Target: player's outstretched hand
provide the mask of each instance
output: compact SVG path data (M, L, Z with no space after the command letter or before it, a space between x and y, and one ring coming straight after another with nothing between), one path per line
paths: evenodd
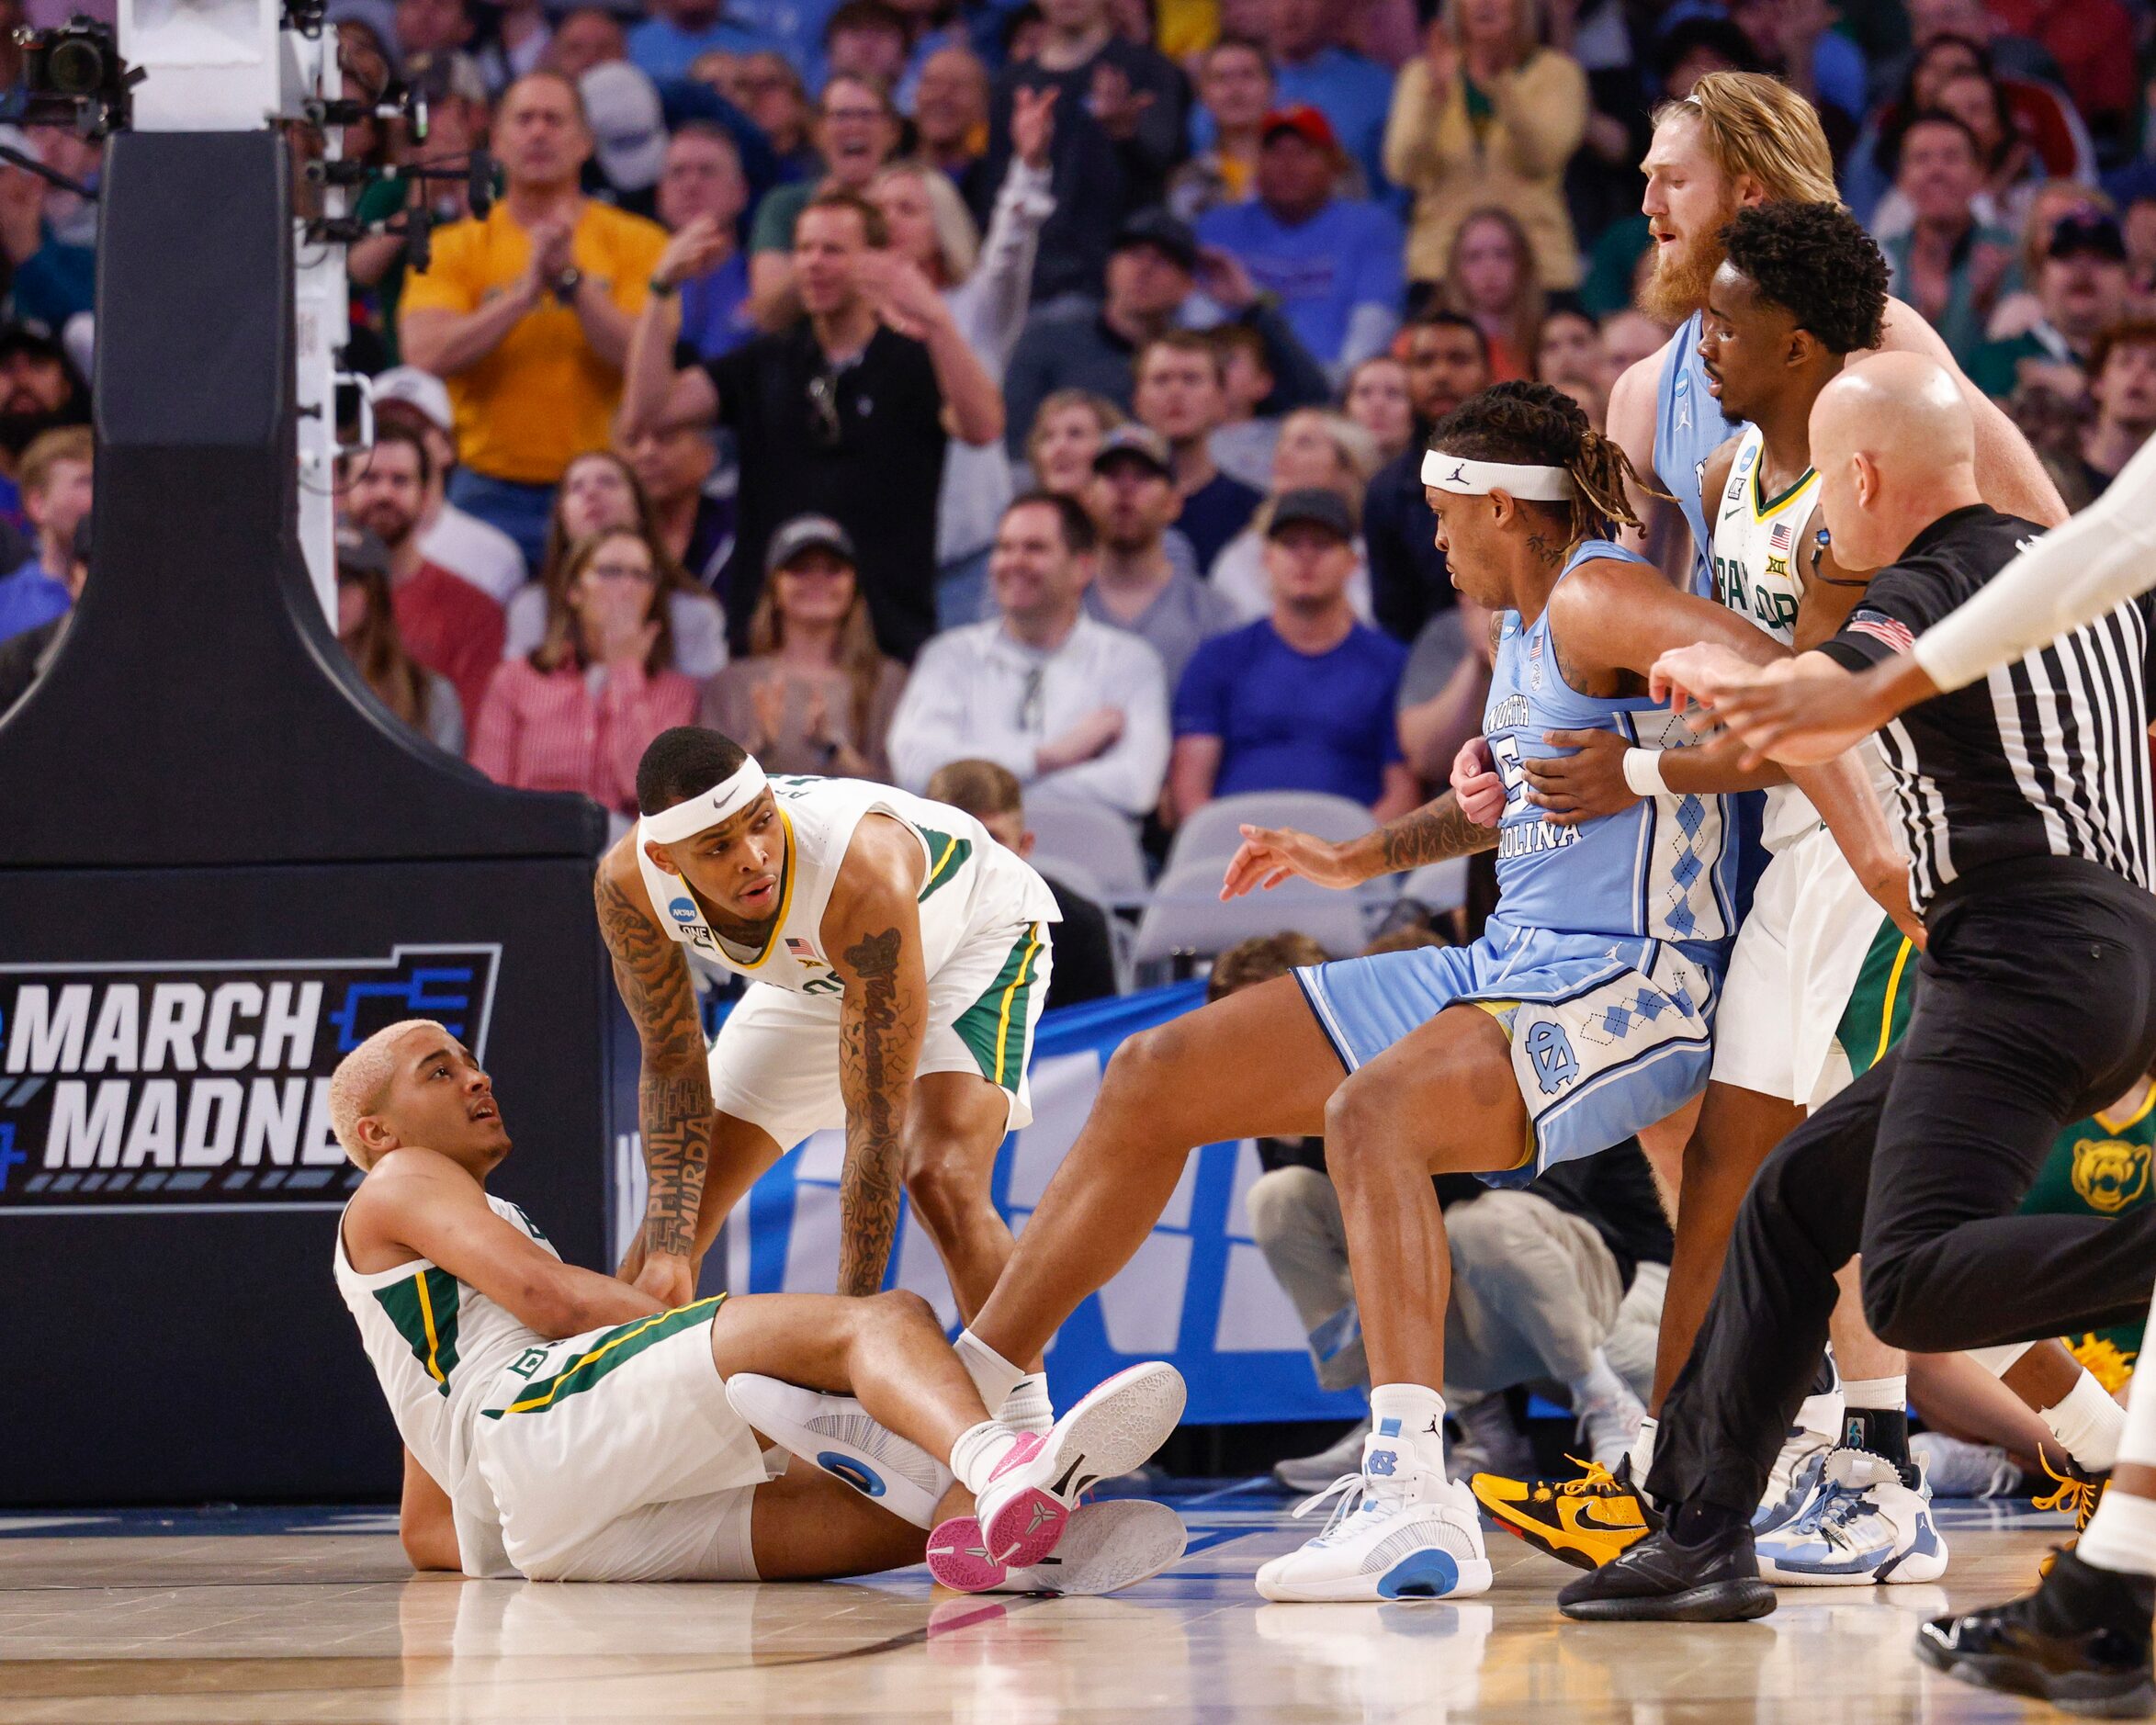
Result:
M695 1297L696 1274L694 1261L688 1257L659 1253L649 1253L633 1283L640 1291L660 1301L666 1309L671 1310L692 1303Z
M1361 876L1344 861L1337 845L1295 829L1269 829L1244 824L1242 844L1227 865L1220 896L1223 901L1247 895L1256 888L1270 889L1291 875L1298 875L1327 887L1347 887L1358 884Z
M1624 810L1640 800L1624 779L1623 761L1629 744L1616 732L1599 729L1550 731L1543 734L1546 744L1573 751L1563 755L1532 759L1523 757L1519 764L1528 783L1527 800L1545 811L1544 819L1550 825L1569 826Z
M1456 755L1450 776L1450 785L1462 813L1478 826L1494 829L1501 818L1507 795L1502 779L1496 772L1487 738L1478 735L1466 739Z

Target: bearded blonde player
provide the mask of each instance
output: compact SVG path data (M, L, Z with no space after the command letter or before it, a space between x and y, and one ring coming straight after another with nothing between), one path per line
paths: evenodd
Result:
M864 780L767 776L739 745L711 730L679 727L653 739L638 766L639 823L602 859L595 886L600 925L643 1051L638 1114L649 1185L644 1226L623 1272L669 1305L694 1298L696 1267L728 1212L783 1153L819 1129L844 1127L838 1292L871 1295L883 1285L903 1188L942 1257L962 1314L970 1319L999 1276L1012 1239L989 1199L989 1172L1006 1133L1032 1120L1025 1072L1049 975L1055 900L1039 875L963 811ZM706 1051L692 984L691 959L752 984ZM1031 1373L999 1414L1033 1429L1051 1417L1044 1384Z

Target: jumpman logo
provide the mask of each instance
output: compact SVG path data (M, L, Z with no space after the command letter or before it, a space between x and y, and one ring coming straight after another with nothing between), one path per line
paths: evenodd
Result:
M1447 477L1447 483L1465 483L1466 479L1463 463L1456 463L1455 468L1451 474Z
M1427 1435L1441 1436L1441 1419L1434 1416L1426 1426L1425 1431Z

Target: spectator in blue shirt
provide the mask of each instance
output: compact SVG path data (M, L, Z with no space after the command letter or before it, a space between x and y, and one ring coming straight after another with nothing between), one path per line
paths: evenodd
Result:
M720 250L716 263L679 285L683 301L680 342L702 362L716 359L759 333L745 311L750 285L747 258L739 242L739 222L748 200L748 188L733 141L723 129L708 121L693 121L675 133L667 144L657 190L657 215L670 231L678 232L700 217L709 220Z
M1387 185L1383 161L1383 134L1393 97L1393 75L1375 62L1334 44L1332 28L1341 9L1323 0L1270 0L1267 44L1272 55L1277 103L1306 103L1327 114L1349 153L1361 168L1368 187L1375 194ZM1196 141L1209 145L1210 137Z
M17 471L24 508L37 536L37 552L11 573L0 578L0 642L50 622L70 610L73 595L69 581L71 549L76 526L91 508L93 435L88 426L64 426L40 434L26 450Z
M1175 695L1168 791L1171 812L1179 822L1213 797L1248 792L1293 790L1333 793L1367 805L1380 823L1405 813L1417 802L1417 784L1403 759L1395 718L1396 693L1407 654L1404 646L1357 622L1346 594L1353 565L1352 525L1346 503L1329 490L1287 491L1269 506L1267 561L1274 600L1272 615L1201 644L1187 667Z
M730 11L720 0L649 0L649 16L627 34L629 58L656 81L686 79L697 56L711 51L743 53L773 47L773 32ZM815 7L815 21L807 33L811 44L819 31L827 7ZM784 42L775 45L797 50L798 44Z
M1209 569L1214 558L1246 525L1262 500L1262 493L1219 470L1209 444L1227 414L1223 356L1217 344L1200 331L1172 331L1151 341L1139 354L1134 399L1134 417L1167 442L1181 508L1173 522L1193 547L1200 570Z
M1404 230L1395 217L1367 199L1335 197L1334 189L1346 158L1326 115L1305 103L1269 114L1264 123L1253 201L1218 206L1200 219L1198 237L1236 255L1259 288L1275 296L1291 326L1338 386L1360 360L1383 351L1398 326L1405 293Z

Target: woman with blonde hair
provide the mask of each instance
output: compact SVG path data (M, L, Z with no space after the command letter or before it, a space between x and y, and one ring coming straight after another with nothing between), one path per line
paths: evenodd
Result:
M593 450L573 458L565 471L550 510L538 579L513 595L507 606L503 660L521 659L540 648L568 592L569 554L574 547L602 530L633 531L646 541L666 603L674 663L686 675L700 682L715 674L727 660L725 615L717 600L703 589L667 551L653 511L626 460L611 451Z
M739 741L773 772L889 780L886 735L907 679L904 668L880 652L848 543L835 524L809 517L810 530L793 527L792 552L766 581L749 627L750 654L730 663L707 686L701 722Z
M580 539L562 558L560 592L550 603L544 639L529 654L505 661L493 676L474 728L471 762L499 783L525 789L581 792L607 809L619 828L637 813L636 770L644 750L661 730L694 722L699 698L698 685L672 664L673 644L661 571L648 539L634 527L615 526Z
M1041 229L1055 209L1049 163L1055 90L1015 92L1010 124L1013 154L983 240L947 173L920 161L898 162L881 170L866 190L888 227L891 254L918 268L942 293L966 344L999 386L1025 322ZM986 553L1003 509L1014 495L1008 459L999 444L976 446L953 440L945 457L938 506L939 621L943 628L977 620L985 586Z
M1424 52L1400 71L1386 129L1383 159L1387 175L1415 197L1406 254L1409 278L1430 283L1442 278L1458 229L1472 211L1494 205L1516 212L1530 245L1535 274L1544 288L1565 291L1578 287L1583 265L1562 185L1565 165L1584 137L1590 107L1586 75L1575 60L1536 40L1536 0L1447 0L1425 34Z
M1109 432L1126 423L1126 415L1108 399L1079 389L1069 388L1055 390L1042 400L1027 435L1025 451L1033 483L1043 490L1081 500L1093 477L1093 461Z
M1231 607L1237 626L1270 614L1273 600L1263 555L1272 501L1292 490L1321 488L1339 494L1359 531L1353 544L1356 560L1346 595L1359 621L1372 624L1374 617L1368 554L1359 532L1363 494L1381 464L1378 446L1368 430L1341 414L1325 410L1304 408L1284 417L1275 446L1269 497L1242 533L1223 548L1211 569L1210 585Z
M1507 209L1488 207L1471 212L1455 231L1439 299L1446 308L1473 321L1486 338L1492 382L1529 380L1533 369L1547 299L1536 278L1529 237L1518 219Z

